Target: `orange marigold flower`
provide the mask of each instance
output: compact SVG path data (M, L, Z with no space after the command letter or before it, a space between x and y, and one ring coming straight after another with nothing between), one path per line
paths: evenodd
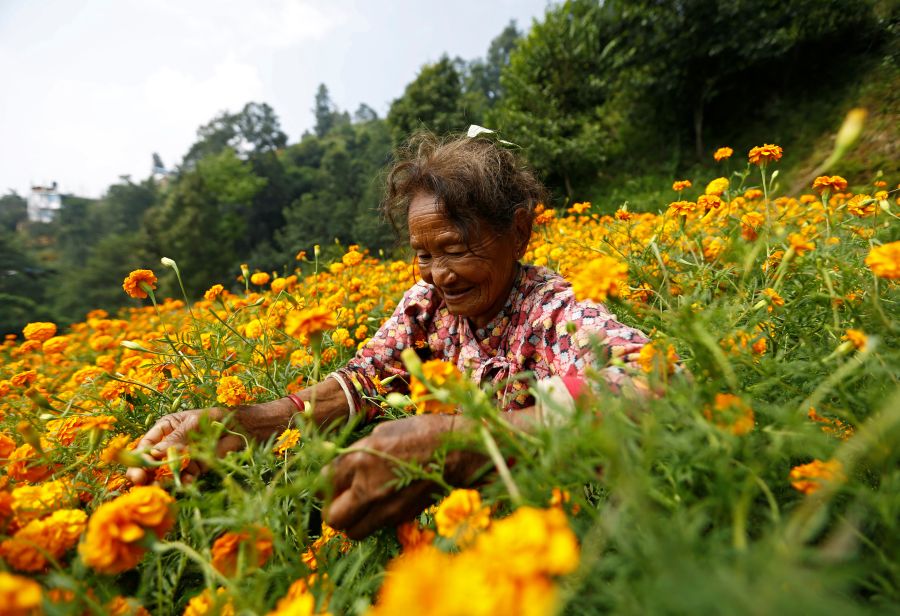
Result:
M250 278L250 282L255 285L260 286L268 284L270 280L270 275L265 272L255 272Z
M23 330L23 335L26 340L36 340L40 342L43 342L55 336L57 331L57 325L51 322L33 322L26 325Z
M750 200L755 200L759 199L765 195L761 189L748 189L743 195L745 199Z
M839 483L846 480L842 463L837 460L822 461L815 459L810 463L793 467L789 475L792 487L805 494L811 494L819 490L827 483Z
M72 505L75 496L68 484L62 480L54 480L38 485L19 485L12 492L11 508L19 523L23 524L37 518L43 517L58 509Z
M470 543L477 533L490 525L490 508L482 505L480 495L476 490L466 489L454 489L438 506L434 516L438 534L444 537L455 538L458 543L463 544Z
M616 220L623 221L628 221L632 219L632 214L627 209L621 208L615 212L614 216Z
M204 299L211 302L215 301L216 299L220 297L224 290L224 287L220 284L215 284L207 290L204 294Z
M436 388L440 389L447 385L456 385L462 380L462 375L456 365L439 359L434 359L422 363L422 371L425 382L413 375L410 382L410 398L415 406L417 414L430 413L437 413L452 414L456 412L456 405L451 402L442 402L438 400L431 394L427 383Z
M7 475L12 479L34 483L41 481L49 475L53 471L50 467L39 463L39 454L31 444L25 443L14 450L9 456L7 467Z
M861 218L865 218L874 215L876 212L876 201L870 195L864 194L856 194L846 203L847 211L853 215Z
M71 339L67 336L54 336L43 342L42 349L44 353L49 354L62 353L68 346Z
M136 599L123 597L119 594L104 605L106 616L151 616L150 612L139 603Z
M697 201L698 207L705 211L716 210L724 204L723 200L718 196L705 194L700 196Z
M232 598L228 595L226 590L220 587L216 591L215 596L209 588L190 599L183 613L183 616L235 616L235 611Z
M250 397L247 391L239 378L234 376L226 376L221 378L217 386L217 401L220 403L230 407L238 406L248 401Z
M87 522L87 516L83 511L74 509L64 509L53 512L47 519L33 520L17 531L13 537L0 543L0 556L16 570L33 572L42 570L48 565L47 557L57 559L74 546L84 530Z
M737 396L727 393L717 393L713 406L704 408L704 417L718 428L739 436L744 435L752 431L754 427L754 414L750 406Z
M827 191L834 193L835 192L840 192L846 189L848 185L847 180L840 176L834 175L836 176L819 176L813 181L812 188L821 193Z
M713 157L716 162L719 162L726 159L730 158L733 154L733 149L729 147L720 147L714 152Z
M780 146L771 144L765 144L761 146L752 147L748 155L749 163L761 166L765 165L770 162L775 162L781 159L783 154L783 150Z
M337 323L336 315L333 310L323 306L318 306L307 309L301 310L293 310L286 315L284 331L289 335L295 338L302 336L308 337L336 327Z
M685 216L698 210L698 205L696 202L680 200L680 201L671 202L668 206L669 210L679 215Z
M234 576L237 570L239 552L244 549L246 555L245 566L249 569L263 566L273 552L272 532L267 528L263 527L258 527L235 532L227 532L216 539L211 549L213 567L228 577Z
M689 180L680 180L673 182L672 189L679 192L683 190L692 186L692 182Z
M628 267L627 263L606 255L601 255L584 264L575 274L572 278L572 289L579 302L588 299L603 303L610 297L619 297L627 295L628 285Z
M590 209L592 206L591 202L584 202L580 203L576 203L570 208L568 210L569 213L577 214L581 214Z
M361 253L354 249L350 249L349 251L342 256L342 262L345 266L350 267L357 265L362 261L363 257Z
M867 348L868 338L864 332L860 330L851 328L846 330L846 333L842 336L842 340L849 340L855 348L860 351L864 351Z
M139 563L146 549L146 536L150 533L161 539L174 524L175 517L173 511L174 499L161 488L154 486L139 486L111 501L103 504L91 515L85 537L78 550L84 563L100 573L113 574L131 569Z
M815 244L807 239L806 237L798 233L790 233L788 236L788 242L794 249L797 255L800 256L815 248Z
M765 288L762 292L768 299L768 312L772 312L775 307L780 307L784 306L785 302L783 298L772 288Z
M401 524L397 526L397 537L402 547L404 552L411 552L425 546L433 544L436 535L434 531L422 527L415 519Z
M142 299L149 297L146 288L156 289L157 278L151 270L143 269L139 269L131 272L123 282L122 286L124 290L131 298Z
M42 595L41 586L31 579L0 571L0 606L3 606L3 613L7 616L33 616L41 612Z
M671 374L674 372L678 359L677 353L672 345L666 345L665 349L661 350L662 343L656 341L644 345L639 352L637 361L643 371L647 373L656 372L663 374Z
M11 385L17 387L23 387L34 383L37 377L37 372L34 370L29 370L13 375L10 379Z

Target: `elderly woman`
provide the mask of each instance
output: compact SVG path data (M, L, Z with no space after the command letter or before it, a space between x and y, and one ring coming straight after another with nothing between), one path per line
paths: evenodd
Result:
M409 378L399 355L409 346L428 356L451 362L478 382L498 385L498 401L512 424L525 425L536 411L524 380L511 378L527 371L540 383L556 383L557 393L577 395L580 377L593 365L615 391L627 378L625 368L608 364L612 357L631 360L647 340L641 332L618 323L602 304L575 300L570 283L549 269L520 264L530 239L536 207L544 198L544 188L510 151L483 137L453 139L442 142L429 135L414 136L389 174L382 211L398 230L406 231L422 280L408 290L387 322L345 367L341 368L316 385L286 398L236 409L232 417L242 431L262 441L282 432L310 401L313 421L324 427L362 415L372 421L381 409L365 401L389 375L391 389L405 391ZM389 458L427 462L448 433L466 428L466 418L450 415L419 415L379 424L358 446L390 455L381 456L361 451L341 456L332 464L333 498L324 513L329 524L359 538L384 525L401 522L421 511L433 497L434 485L419 481L397 491L390 486L395 477ZM179 412L161 418L138 444L159 459L169 446L183 446L204 415L220 420L230 411L213 408ZM444 463L447 481L461 485L485 461L479 454L453 452ZM241 446L237 436L224 436L218 445L220 455ZM133 468L127 475L136 484L149 480L143 469ZM597 340L606 349L605 357L597 358L592 351ZM186 470L191 478L200 470L193 465Z

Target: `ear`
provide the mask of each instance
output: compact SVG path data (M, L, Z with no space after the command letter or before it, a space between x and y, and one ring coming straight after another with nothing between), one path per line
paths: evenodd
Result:
M516 252L517 259L521 259L527 250L528 244L530 240L532 228L532 217L524 207L516 210L513 221L513 229Z

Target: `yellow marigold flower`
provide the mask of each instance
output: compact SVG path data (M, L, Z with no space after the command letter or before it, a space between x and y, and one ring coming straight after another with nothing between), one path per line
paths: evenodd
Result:
M569 213L577 214L581 214L590 209L593 205L589 202L583 202L579 203L575 203L571 208L567 209Z
M47 557L58 559L76 544L87 524L87 516L82 510L68 509L54 511L47 519L33 520L17 531L13 537L0 543L0 556L16 570L33 572L43 570L48 564Z
M655 341L644 345L640 350L637 361L643 371L647 373L656 372L663 374L671 374L674 372L678 359L677 353L672 345L666 345L665 350L659 350L662 343Z
M239 553L242 548L246 553L245 566L250 569L263 566L273 552L272 532L266 527L258 527L236 532L227 532L217 538L211 549L213 567L224 575L230 577L236 575Z
M14 450L9 456L7 464L7 476L14 480L35 483L41 481L51 473L53 469L46 465L36 463L40 457L38 453L31 444L25 443Z
M466 489L454 489L438 506L434 516L438 534L444 537L453 538L460 544L468 544L478 532L490 526L490 508L482 505L480 495L476 490Z
M704 211L716 210L724 204L723 200L719 196L713 195L701 195L698 199L697 203L698 207Z
M819 176L813 181L812 188L821 193L826 191L833 192L840 192L846 189L848 185L847 180L840 176L837 175L833 176Z
M239 378L234 376L225 376L220 379L217 388L217 401L220 403L230 407L238 406L248 401L250 396Z
M204 299L210 302L214 301L221 296L222 292L224 291L224 287L220 284L215 284L207 290L204 294Z
M718 428L739 436L747 434L753 430L755 417L751 407L737 396L727 393L717 393L715 399L713 407L705 407L704 412L704 417Z
M143 269L139 269L131 272L123 282L122 286L125 292L132 298L141 299L147 298L148 296L145 286L151 289L156 289L157 278L151 270Z
M362 261L363 255L355 249L351 249L346 253L342 257L342 262L344 266L351 267L357 265Z
M5 616L33 616L41 612L42 593L40 585L31 579L0 571L0 606L3 606L3 612Z
M289 335L295 338L302 336L310 337L323 331L333 329L337 324L337 320L336 315L333 310L323 306L317 306L308 309L300 310L293 310L287 314L285 324L284 331Z
M856 194L846 203L847 211L853 215L862 218L868 217L874 215L876 212L876 201L870 195L864 194Z
M278 294L285 289L288 283L286 279L281 277L277 277L272 281L270 286L271 290L274 294Z
M37 372L34 370L26 370L28 371L21 372L14 375L10 378L10 384L15 387L24 387L34 383L37 377Z
M54 336L43 342L42 349L44 353L49 354L61 353L66 350L70 342L70 338L67 336Z
M23 524L37 518L43 517L58 509L71 505L74 499L74 495L69 485L64 480L56 480L37 485L19 485L12 492L11 508L19 523Z
M225 589L220 587L216 591L215 596L208 588L191 599L186 606L183 616L235 616L235 611L232 598L227 593Z
M120 453L129 449L133 440L128 434L120 434L112 438L106 445L100 454L100 460L105 463L111 464L119 460Z
M358 340L364 340L368 335L368 326L364 324L358 326L354 333L354 337Z
M839 483L846 480L842 464L837 460L822 461L815 459L810 463L793 467L789 475L792 487L805 494L811 494L819 490L827 483Z
M352 546L344 533L338 531L323 522L321 526L321 530L320 535L306 551L300 556L301 560L309 569L314 570L317 568L316 554L322 549L322 547L334 539L340 539L341 543L339 549L340 553L347 553Z
M265 328L263 322L259 319L253 319L244 326L244 331L243 332L246 337L251 339L260 338L263 334Z
M588 299L600 302L606 302L607 298L625 296L628 288L628 264L613 257L602 255L593 259L579 268L572 278L572 288L576 298L580 301Z
M846 330L846 333L842 336L842 340L849 340L855 348L860 351L864 351L867 348L868 338L864 332L860 330L851 328Z
M730 184L728 178L720 177L709 182L705 190L705 194L710 195L720 196L728 189Z
M107 616L151 616L150 612L139 603L136 599L124 597L120 595L108 601L104 607Z
M257 272L252 274L250 278L251 283L258 286L262 286L268 284L270 280L270 275L265 272Z
M720 162L722 160L727 159L731 157L733 153L733 149L729 147L720 147L714 152L713 157L716 162Z
M131 569L139 563L146 549L146 536L150 533L161 539L174 524L173 498L157 486L139 486L111 501L100 505L90 518L84 540L79 547L79 554L86 565L101 573L114 574Z
M331 337L333 344L337 346L343 345L350 337L350 332L345 328L337 328L332 332Z
M43 342L55 336L57 331L57 325L51 322L33 322L26 325L23 330L23 335L26 340L36 340L40 342Z
M671 202L668 206L669 210L676 214L684 216L696 212L698 208L698 206L696 202L680 200L680 201Z
M456 365L439 359L434 359L422 363L422 371L425 382L413 375L410 382L410 398L415 406L417 414L430 413L437 413L452 414L456 412L456 405L451 402L442 402L438 400L431 394L426 382L439 389L447 385L453 385L459 383L462 379L462 375Z
M274 445L273 452L277 454L281 454L294 447L299 443L301 437L301 433L299 430L290 428L283 431L276 440Z
M672 189L679 192L692 186L692 182L689 180L679 180L674 182L673 181Z
M765 144L762 146L757 146L752 148L749 152L748 156L750 164L755 164L759 166L763 166L770 162L775 162L781 159L783 154L783 150L780 146L771 144Z

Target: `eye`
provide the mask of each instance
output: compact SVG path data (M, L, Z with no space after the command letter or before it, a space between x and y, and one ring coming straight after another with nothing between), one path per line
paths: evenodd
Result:
M429 262L431 259L431 255L427 253L418 253L417 256L418 261L421 263Z

